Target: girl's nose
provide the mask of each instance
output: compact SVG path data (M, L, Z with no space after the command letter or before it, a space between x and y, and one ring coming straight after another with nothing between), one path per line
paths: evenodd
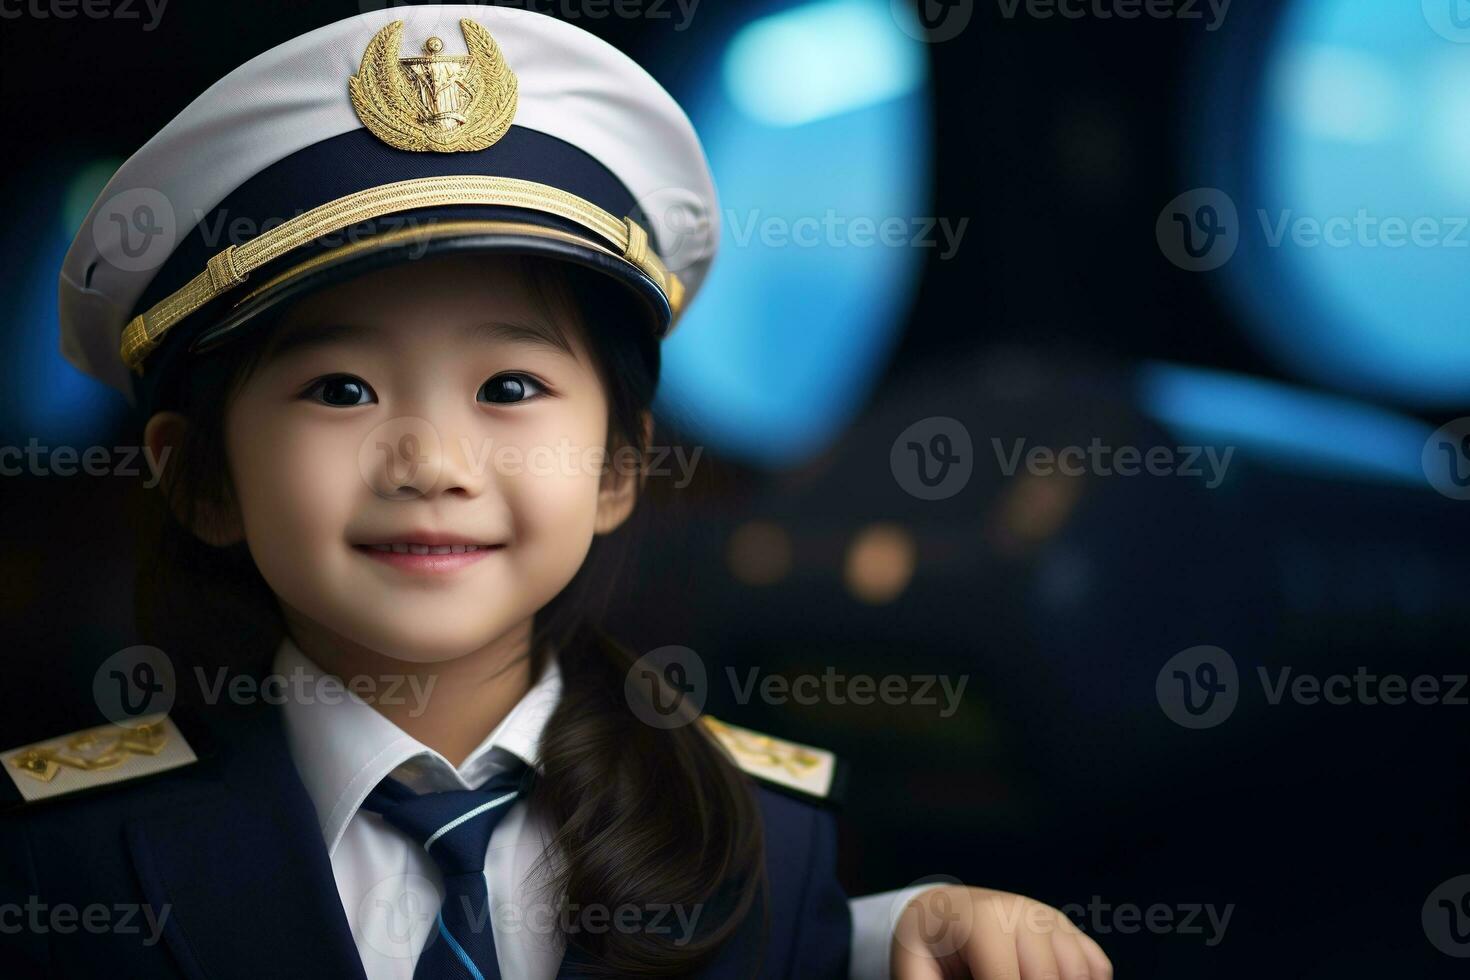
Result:
M378 496L394 499L430 496L442 493L478 494L483 487L489 453L480 451L473 438L423 417L400 417L378 426L364 441L359 452L359 464L364 478Z

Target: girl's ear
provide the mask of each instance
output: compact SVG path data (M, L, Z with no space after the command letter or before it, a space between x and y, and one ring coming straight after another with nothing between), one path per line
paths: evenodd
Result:
M619 527L633 511L639 492L646 481L647 472L640 461L651 445L653 437L653 415L645 409L641 414L642 426L640 452L635 457L626 446L619 446L613 453L599 491L598 508L594 531L598 535L608 534Z
M243 540L243 526L238 510L232 499L225 503L214 504L203 500L189 501L184 498L178 485L178 472L184 464L183 455L185 436L189 423L185 415L172 411L157 412L149 419L144 432L145 449L162 473L161 486L168 504L176 519L202 541L216 547L225 547Z

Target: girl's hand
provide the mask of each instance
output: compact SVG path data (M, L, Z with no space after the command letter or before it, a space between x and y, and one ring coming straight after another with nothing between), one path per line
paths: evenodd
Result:
M1020 895L974 887L947 884L919 893L905 908L895 930L890 962L893 980L1113 980L1112 964L1098 945L1060 911Z

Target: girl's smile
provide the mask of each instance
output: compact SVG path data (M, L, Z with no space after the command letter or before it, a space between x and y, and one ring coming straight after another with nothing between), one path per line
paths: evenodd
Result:
M506 547L504 543L485 543L453 534L434 534L422 532L410 532L396 537L388 542L353 545L354 550L374 560L401 570L414 573L445 574L467 567Z

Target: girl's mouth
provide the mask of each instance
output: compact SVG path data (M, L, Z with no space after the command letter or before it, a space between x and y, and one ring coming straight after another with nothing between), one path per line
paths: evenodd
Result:
M372 559L405 571L433 573L445 573L455 571L475 563L493 553L503 549L505 545L469 544L444 544L432 545L414 542L396 542L391 543L353 545L354 549Z
M415 555L462 553L476 551L483 548L487 550L500 546L494 545L462 544L442 545L431 545L415 543L395 543L391 544L376 544L359 546L379 552L390 552L398 554L410 553Z

